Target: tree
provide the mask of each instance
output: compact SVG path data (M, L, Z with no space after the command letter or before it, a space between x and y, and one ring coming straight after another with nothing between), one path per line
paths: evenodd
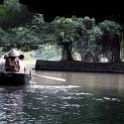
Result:
M24 25L30 21L33 17L35 13L31 13L28 11L28 7L23 5L19 3L19 0L4 0L3 4L0 5L0 27L4 30L11 30L11 29L21 25L21 26Z
M36 31L39 36L42 40L41 40L40 44L44 44L49 42L53 43L52 42L56 43L63 48L62 53L62 59L60 60L73 60L72 54L72 47L74 43L78 43L79 45L80 52L82 56L84 56L82 60L86 60L86 57L87 59L90 53L91 55L91 50L88 45L89 45L88 40L90 35L100 36L102 34L99 27L95 25L95 20L88 17L82 18L78 18L74 16L71 18L57 17L50 23L48 23L44 22L44 19L42 14L38 14L32 21L32 24L30 25L29 26ZM90 52L87 52L88 51Z
M43 15L39 14L32 20L32 25L29 26L34 29L36 33L37 32L38 33L40 38L41 38L41 40L40 44L44 44L49 42L53 43L52 42L63 46L63 50L62 54L63 54L62 60L66 59L69 60L73 60L71 54L70 49L72 48L69 48L71 43L75 41L78 36L75 32L76 31L74 23L71 18L65 19L67 18L61 17L63 18L59 17L56 17L54 21L50 23L48 23L44 22ZM68 57L65 57L66 56Z
M121 41L119 37L120 33L122 29L122 27L117 23L112 21L106 20L104 21L100 23L99 22L99 26L103 33L101 40L99 40L99 45L103 46L102 47L103 52L105 53L106 50L110 50L112 55L110 59L112 60L110 61L119 62L120 62L120 45Z
M19 3L19 0L4 0L4 2L1 6L0 4L0 27L1 36L0 40L1 44L0 43L1 49L1 51L6 52L12 48L17 48L23 51L29 51L33 49L37 49L38 47L37 43L34 41L37 41L38 43L39 40L36 33L32 30L30 28L26 28L29 23L31 23L31 21L36 13L31 13L29 12L27 7Z
M56 17L50 24L54 29L54 37L58 43L59 46L60 44L63 48L62 56L62 60L67 60L71 61L73 60L72 55L72 45L73 43L78 41L78 40L82 39L82 36L85 35L86 30L82 22L83 22L83 19L82 18L78 18L74 16L72 16L72 18Z
M79 27L77 31L78 31L78 32L82 37L81 42L81 46L80 44L81 48L80 50L81 56L82 61L88 62L90 61L90 57L92 57L95 62L96 60L96 56L94 55L96 55L94 50L91 46L90 37L93 36L98 36L98 38L101 34L99 33L101 33L98 26L96 26L94 18L90 19L90 18L86 16L87 17L84 17L82 22L84 26L85 29L82 35L81 32L82 34L82 29Z
M22 51L28 51L35 50L39 48L39 45L40 39L36 33L36 32L33 31L33 30L23 27L19 27L21 28L16 28L11 31L12 32L3 31L2 29L0 30L1 38L0 40L1 42L2 51L5 52L6 52L13 48L16 48Z

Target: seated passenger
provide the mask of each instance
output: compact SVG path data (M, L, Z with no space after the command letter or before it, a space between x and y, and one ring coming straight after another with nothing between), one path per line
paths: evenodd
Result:
M19 53L19 52L14 49L10 50L8 53L8 57L6 59L5 65L5 69L6 71L15 72L19 72L20 68L19 62L19 58L18 58L20 54Z
M8 56L6 53L4 56L4 61L3 59L0 63L0 71L5 71L5 63L6 59Z
M24 55L22 54L20 54L19 58L20 62L19 60L20 68L19 72L22 73L26 73L26 69L27 71L26 66L23 60L24 60Z

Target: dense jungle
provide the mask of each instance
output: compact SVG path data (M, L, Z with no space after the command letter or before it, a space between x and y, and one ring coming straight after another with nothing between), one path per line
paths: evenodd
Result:
M4 0L0 7L0 51L1 57L8 51L12 48L15 48L23 52L27 55L26 59L35 60L39 59L43 60L56 61L77 61L94 63L103 62L115 62L113 63L123 62L124 54L124 37L123 20L116 18L116 14L113 16L109 16L113 13L110 10L110 14L105 19L105 14L101 14L101 18L98 19L100 16L92 15L97 11L93 9L92 14L88 14L83 17L77 13L77 9L68 16L63 15L63 13L57 13L51 21L46 19L46 11L44 10L42 14L40 9L39 11L39 7L35 4L27 2L28 5L26 5L26 2L17 0ZM53 10L50 11L55 14ZM31 5L35 5L32 8ZM98 7L95 8L98 10ZM81 12L84 14L86 13ZM88 12L90 11L85 11ZM103 18L104 15L104 20Z

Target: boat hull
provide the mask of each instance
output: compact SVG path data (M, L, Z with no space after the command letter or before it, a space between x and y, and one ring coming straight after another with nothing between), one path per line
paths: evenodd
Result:
M31 75L30 74L16 73L7 72L3 73L5 72L0 72L0 85L21 85L28 84L31 80Z

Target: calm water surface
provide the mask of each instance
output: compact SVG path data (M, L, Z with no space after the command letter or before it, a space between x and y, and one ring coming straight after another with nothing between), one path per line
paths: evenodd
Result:
M21 86L0 86L0 124L123 124L124 122L124 74L116 74L94 73L76 73L66 72L44 71L38 71L32 70L32 74L36 74L41 76L32 76L32 80L29 85ZM65 79L65 81L61 80L57 80L60 78ZM29 71L30 69L33 67L29 67Z

